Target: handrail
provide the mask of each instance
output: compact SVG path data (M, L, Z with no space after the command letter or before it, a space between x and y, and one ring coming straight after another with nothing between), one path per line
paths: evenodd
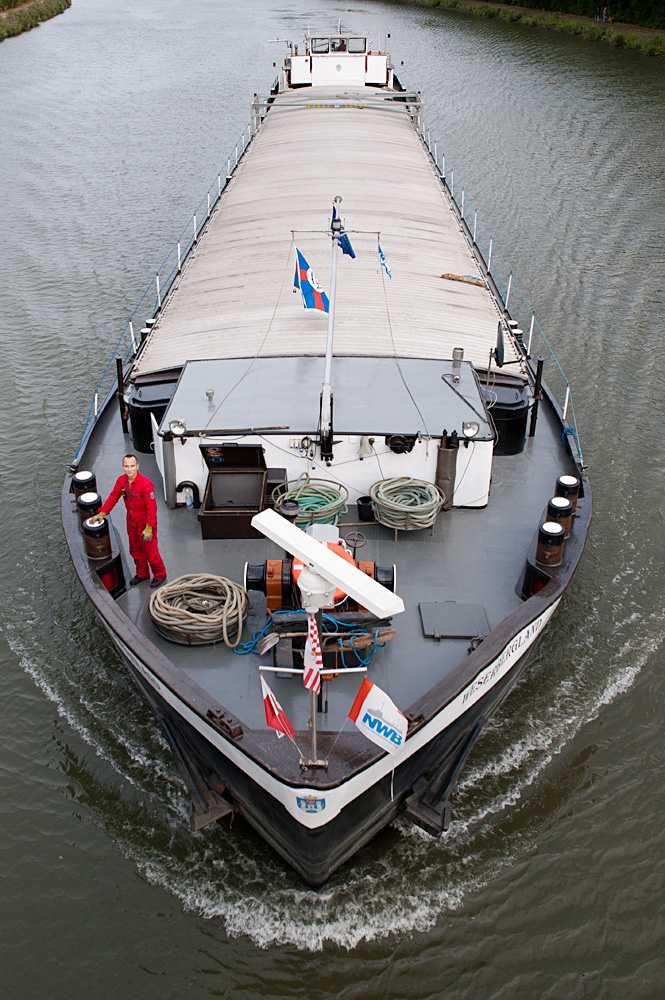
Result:
M115 359L120 356L124 367L141 352L149 328L143 326L137 339L133 323L147 298L154 296L154 304L145 323L154 323L177 284L181 273L239 163L269 110L274 108L274 98L260 99L256 96L252 108L252 120L242 134L226 163L226 171L220 170L193 213L172 249L162 263L128 320L116 344L94 393L72 467L76 468L99 415L117 388ZM516 318L524 317L528 322L514 332L527 361L533 357L534 333L552 358L560 377L554 379L559 390L564 390L565 398L562 414L564 433L569 445L574 445L578 453L580 466L584 467L571 386L551 346L524 295L514 279L511 270L494 244L494 239L481 221L458 178L456 186L454 172L446 163L445 155L439 156L437 142L432 143L431 137L422 120L419 96L400 92L394 98L410 104L414 110L409 109L414 125L467 232L474 251L482 262L498 293L507 323L512 320L514 309L509 310L510 297L514 294L520 298ZM523 330L529 329L527 343L523 342ZM569 412L572 425L565 424ZM473 212L473 226L468 222Z
M421 105L421 97L418 92L412 91L383 92L379 95L361 96L346 95L328 96L317 96L315 100L307 97L307 89L303 88L299 93L299 99L290 97L288 101L280 102L271 97L259 99L256 103L258 107L269 108L279 111L290 111L294 109L306 110L327 108L336 109L357 108L361 107L389 111L393 110L392 106L395 105L395 111L402 111L405 104L419 109Z
M510 268L498 250L490 233L478 217L477 211L466 195L464 186L446 161L445 155L439 156L437 143L432 141L430 133L418 117L414 119L414 125L426 150L430 155L442 183L457 211L472 245L472 249L484 266L499 295L502 308L508 324L515 318L521 325L514 329L517 343L528 362L545 349L556 365L555 379L548 378L548 384L553 387L555 394L562 393L565 399L562 411L563 433L568 445L577 449L580 467L584 469L584 464L570 384L558 360L533 311L514 278ZM510 304L511 296L518 299L517 308ZM523 333L528 330L526 342ZM534 343L534 333L538 339ZM569 416L570 423L565 423Z
M190 255L196 246L211 216L245 152L258 130L259 124L253 110L252 121L243 132L226 162L193 212L173 247L162 262L129 318L117 341L102 375L96 387L85 421L83 432L71 467L76 468L98 417L111 396L117 391L116 358L121 357L124 369L127 364L139 355L147 334L147 327L142 327L138 336L134 328L137 315L143 310L147 299L150 306L145 322L152 324L157 318L177 284Z

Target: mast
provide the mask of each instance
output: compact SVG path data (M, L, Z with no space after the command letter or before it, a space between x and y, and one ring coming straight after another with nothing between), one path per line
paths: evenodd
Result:
M321 458L329 464L333 457L333 403L331 379L332 375L333 342L334 330L334 316L336 293L337 261L337 253L339 237L342 229L341 222L336 208L342 201L341 196L335 196L333 204L333 218L331 222L332 240L332 256L327 337L324 376L321 395L320 430L320 448Z

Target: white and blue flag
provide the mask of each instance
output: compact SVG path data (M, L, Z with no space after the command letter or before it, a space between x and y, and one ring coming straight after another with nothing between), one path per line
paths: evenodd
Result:
M380 244L376 244L378 245L378 252L380 260L381 265L385 270L389 278L392 278L391 272L388 267L385 257Z

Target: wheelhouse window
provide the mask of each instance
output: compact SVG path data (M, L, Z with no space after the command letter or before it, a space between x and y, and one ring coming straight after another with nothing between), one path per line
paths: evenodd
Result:
M366 38L348 38L348 53L361 54L366 51Z
M311 50L312 54L325 54L329 52L329 38L311 38Z
M330 41L331 47L331 51L335 53L345 52L347 51L345 38L332 38Z

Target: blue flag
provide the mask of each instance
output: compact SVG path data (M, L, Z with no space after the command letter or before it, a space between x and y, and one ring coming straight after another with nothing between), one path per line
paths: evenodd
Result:
M342 250L343 254L347 254L351 256L351 258L355 259L356 255L350 243L349 237L346 233L342 233L339 237L338 241L338 245Z
M342 250L343 254L347 254L353 259L355 259L356 255L351 245L348 235L344 232L344 228L342 227L339 232L338 243L339 248ZM336 206L337 205L333 204L333 211L331 223L331 230L332 228L332 223L338 218Z

